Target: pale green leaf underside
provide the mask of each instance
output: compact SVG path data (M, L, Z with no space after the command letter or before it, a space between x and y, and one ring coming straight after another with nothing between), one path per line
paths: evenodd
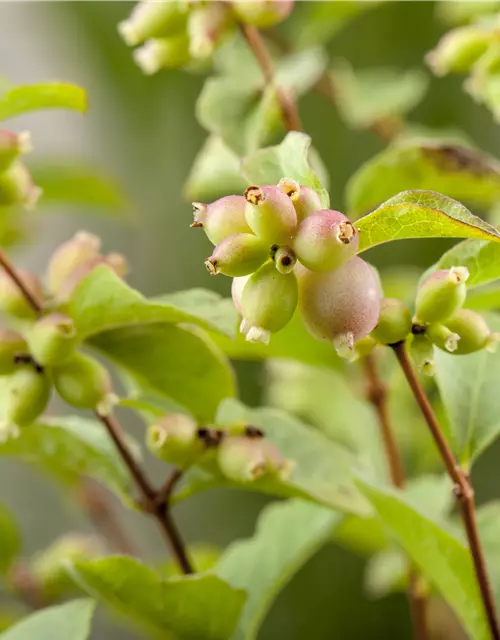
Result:
M469 277L467 283L468 288L473 287L491 282L500 278L500 245L484 240L466 240L453 247L441 257L435 268L438 269L445 269L455 266L465 266L469 271Z
M51 108L65 108L83 112L86 108L86 93L81 87L72 84L55 82L18 86L0 93L0 120L7 119L29 111Z
M269 506L260 515L255 534L251 538L235 542L224 552L215 569L216 574L236 588L244 589L248 595L234 640L254 640L267 613L278 594L298 570L324 544L331 538L332 530L341 517L329 509L298 500L291 500L284 503L276 503Z
M89 599L79 599L61 605L53 606L31 614L0 635L0 640L87 640L90 636L92 619L96 603Z
M472 640L489 640L490 636L474 573L470 554L462 542L451 533L423 514L423 510L418 510L409 505L401 494L391 489L383 489L372 486L363 481L359 481L360 488L373 505L381 519L425 576L438 590L460 619Z
M229 640L235 628L245 599L244 591L234 589L214 575L200 575L176 577L161 579L159 575L136 560L128 557L109 557L101 560L75 563L68 568L71 576L80 587L91 595L164 640Z
M374 246L390 241L414 238L450 237L457 238L476 238L500 242L500 233L493 227L472 213L460 203L441 194L431 191L406 191L395 196L384 203L374 211L356 222L360 240L359 253Z

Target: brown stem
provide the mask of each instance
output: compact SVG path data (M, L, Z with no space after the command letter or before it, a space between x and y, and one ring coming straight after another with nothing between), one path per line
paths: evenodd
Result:
M388 401L387 388L379 374L374 355L367 355L363 361L363 365L367 382L367 396L375 410L379 425L392 483L399 488L403 488L406 481L402 460L392 426L388 409ZM414 568L410 567L408 574L408 598L412 619L414 636L415 640L427 640L429 636L427 629L426 606L426 597L421 585L421 580Z
M465 528L477 581L493 640L500 640L500 628L494 601L492 589L488 576L484 554L478 532L475 509L474 491L467 474L460 466L446 440L423 388L412 366L405 343L402 342L391 346L424 417L450 477L455 485L455 489Z
M4 252L0 250L0 264L11 279L17 286L24 296L26 300L31 306L36 313L40 314L43 310L43 304L24 282L22 278L13 265L4 253Z
M240 29L242 34L253 53L262 71L266 84L271 85L275 87L282 111L286 127L288 131L301 131L302 127L299 115L294 101L290 99L284 90L276 84L272 63L263 39L258 29L252 26L244 24L240 24Z

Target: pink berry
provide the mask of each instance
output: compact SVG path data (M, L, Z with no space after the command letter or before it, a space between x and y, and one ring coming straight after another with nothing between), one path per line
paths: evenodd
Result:
M305 185L300 185L292 179L288 178L283 178L277 186L290 197L295 208L297 218L299 223L310 215L322 209L322 202L317 192L313 189Z
M219 199L208 205L201 203L193 203L193 219L192 227L202 227L210 241L215 245L219 244L223 240L228 236L238 233L252 233L245 219L246 201L243 196L230 195Z

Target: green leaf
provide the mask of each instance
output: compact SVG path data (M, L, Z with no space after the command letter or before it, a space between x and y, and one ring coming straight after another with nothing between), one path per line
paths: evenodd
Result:
M441 194L431 191L406 191L395 196L384 203L373 212L355 222L360 235L359 253L374 246L390 241L413 238L452 237L457 238L477 238L500 242L500 233L493 227L472 213L459 202Z
M379 516L423 574L438 590L464 625L472 640L488 640L490 636L474 573L470 554L462 541L424 514L423 510L418 510L406 502L403 495L395 490L379 488L359 480L359 487L374 506Z
M282 503L276 503L266 507L258 519L256 532L253 537L233 543L224 553L215 569L215 573L234 587L244 589L248 595L234 640L255 640L260 627L274 600L296 572L330 539L334 527L340 519L339 515L328 509L299 500L292 500Z
M488 570L494 591L497 603L500 602L500 505L500 501L489 502L478 508L476 512L478 528L481 541L485 553Z
M405 590L407 586L407 577L409 566L408 561L404 554L399 550L394 548L389 548L381 551L370 558L367 563L365 574L364 587L369 597L375 599L384 597L392 593Z
M191 292L183 292L150 300L145 299L138 291L131 288L108 267L100 266L93 270L76 288L67 307L67 312L74 319L79 336L83 339L113 329L128 327L150 325L154 323L182 323L199 326L214 331L226 331L233 336L236 322L236 312L231 312L229 304L215 294L201 292L197 288ZM175 305L175 300L179 300L179 306Z
M469 202L487 209L500 200L500 165L495 159L467 146L428 140L392 146L382 152L363 165L350 179L346 188L347 207L351 215L357 216L364 214L389 198L397 191L412 190L430 190L440 192L458 200Z
M87 640L90 636L92 619L95 607L95 601L88 599L79 599L57 606L53 606L31 614L5 631L0 636L0 640Z
M214 575L194 575L161 579L155 572L139 562L129 557L110 557L100 560L74 563L68 570L79 587L161 638L189 640L226 640L231 637L237 623L245 598L244 591L234 589Z
M441 257L435 268L438 269L447 269L453 266L465 266L469 271L469 277L467 281L467 285L468 289L473 287L491 282L500 278L500 246L486 240L466 240L453 247Z
M51 108L64 108L84 112L87 106L85 90L78 86L68 83L51 82L39 84L26 85L10 88L0 93L0 120L8 119L29 111Z
M0 456L11 456L40 467L50 473L72 482L79 480L84 475L101 481L120 495L128 496L131 486L130 475L124 466L103 426L95 421L74 416L61 416L50 420L46 418L29 428L22 429L19 436L0 444Z
M43 189L43 197L40 205L65 205L70 204L85 207L86 212L97 210L112 214L123 213L130 208L130 203L115 179L93 166L81 162L57 160L50 162L39 162L29 166L34 182Z
M218 198L231 193L237 194L242 193L248 185L240 173L240 160L236 154L224 144L221 138L215 135L210 135L197 155L184 188L184 194L189 200L210 202Z
M319 195L325 208L329 206L329 194L319 181L318 177L312 169L309 160L309 155L311 151L311 138L305 134L298 132L289 132L280 144L276 146L258 150L245 157L242 162L242 172L250 184L270 184L277 183L283 177L291 178L314 189Z
M500 374L500 353L490 353L484 350L465 356L454 356L435 349L436 379L442 400L448 416L451 442L455 453L462 463L469 464L477 458L494 440L500 432L500 395L498 391L498 381ZM500 323L498 319L491 329L496 330L500 329Z
M355 487L351 478L351 470L356 461L354 457L349 451L329 440L316 430L306 425L285 412L273 409L250 409L235 400L227 400L221 406L216 418L216 424L223 426L243 421L262 427L267 438L275 444L285 458L292 461L295 465L289 479L285 482L272 478L263 478L251 483L231 483L224 478L198 469L192 469L186 475L184 484L176 497L179 501L199 491L221 486L230 486L248 490L258 491L282 497L301 497L350 513L365 514L370 512L365 501Z
M21 534L13 515L5 505L0 504L0 574L5 574L9 569L12 563L20 552L21 546Z
M336 103L344 120L353 128L367 129L379 121L388 118L400 117L412 109L423 99L428 87L428 76L419 69L401 71L389 68L376 68L356 71L345 61L336 64L332 73L332 78L336 99Z
M496 282L484 287L471 288L468 292L465 304L466 307L474 310L481 311L496 310L500 309L500 283Z
M123 327L101 333L93 337L91 343L96 347L129 375L145 392L151 391L167 397L189 409L196 418L203 422L212 421L220 401L225 398L233 396L235 392L235 383L233 373L228 362L208 337L199 330L185 328L172 324L151 324Z

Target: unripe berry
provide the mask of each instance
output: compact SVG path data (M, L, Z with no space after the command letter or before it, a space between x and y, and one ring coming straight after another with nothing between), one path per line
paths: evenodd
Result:
M378 275L370 265L357 256L337 269L326 273L316 273L303 268L297 271L300 292L299 301L301 313L305 326L313 336L321 340L332 341L341 355L348 355L352 350L354 342L368 335L377 324L382 296Z
M480 57L486 52L492 41L492 36L488 30L473 26L465 26L453 30L445 35L439 43L436 49L427 54L426 59L427 63L435 74L441 76L451 72L461 73L467 72Z
M379 317L376 327L371 334L379 343L388 345L397 343L405 339L410 334L412 325L412 319L410 310L404 303L397 299L389 298L384 298L381 302Z
M448 329L460 337L455 353L458 355L468 354L484 348L493 352L500 338L500 334L492 333L483 317L474 311L467 309L460 309L445 322Z
M0 206L8 206L17 204L24 205L25 209L30 209L34 208L43 191L40 188L34 185L30 174L26 167L19 161L14 161L7 169L0 174Z
M169 463L176 465L181 468L185 468L190 465L203 453L205 448L203 442L197 435L197 424L192 418L184 414L171 413L157 419L154 424L149 426L147 432L147 445L150 451L156 456Z
M302 222L308 216L322 209L322 203L320 197L314 189L305 185L300 185L295 181L289 178L283 178L277 186L290 197L294 206L296 212L298 223Z
M370 355L377 346L377 341L370 335L367 336L357 341L354 345L354 350L353 359L367 357L365 356Z
M182 66L188 63L191 59L189 51L189 39L185 33L165 38L156 38L148 40L143 46L136 49L133 53L133 57L136 63L145 75L152 75L164 68L174 68Z
M224 439L218 449L217 454L217 461L221 472L228 478L236 482L253 482L266 475L274 476L283 481L288 480L294 465L284 458L276 447L265 438L250 438L243 436L232 436Z
M78 408L97 410L104 414L108 413L114 401L114 394L112 394L112 385L110 376L106 368L93 358L85 354L77 353L61 366L54 369L53 374L54 385L61 398L69 404Z
M96 235L81 231L74 235L71 239L58 246L51 257L47 270L47 282L49 290L52 295L58 295L62 285L66 279L77 267L91 259L98 257L101 246L101 241Z
M10 315L22 318L30 318L34 316L35 312L18 287L6 273L0 272L0 309ZM43 291L42 286L39 280L35 275L23 270L16 271L27 289L39 300L43 300Z
M267 245L255 235L251 234L240 233L227 237L216 246L212 255L205 262L208 271L213 275L221 273L227 276L236 277L247 275L257 270L266 260L269 256L269 249Z
M274 260L277 270L282 274L290 274L293 270L295 266L297 259L295 252L291 248L284 246L277 249L274 255Z
M32 150L30 135L28 132L22 132L18 134L5 130L0 130L0 172L3 172L12 165L13 162L21 155L28 153Z
M293 0L236 0L232 5L237 17L241 22L261 28L267 28L277 24L285 20L290 14L293 8Z
M28 350L27 345L23 337L18 332L6 329L0 329L0 375L9 375L19 368L15 361L15 356L22 354L26 354Z
M312 271L325 272L337 268L352 258L356 253L359 241L357 231L347 217L338 211L328 210L321 210L302 221L298 228L293 243L293 247L300 262L308 269Z
M30 353L34 359L39 365L46 366L57 366L63 364L74 352L78 343L77 333L73 320L64 314L58 313L53 313L38 320L27 332L27 341Z
M285 244L289 242L295 231L297 224L297 216L291 199L277 186L266 186L262 187L252 186L247 188L244 194L247 201L246 212L246 221L254 233L271 244Z
M243 289L241 296L241 311L245 321L244 326L247 341L269 342L270 334L282 330L291 319L297 306L298 292L297 280L294 273L284 275L276 269L274 263L270 262L263 266L249 278Z
M42 414L46 407L50 398L51 386L50 381L46 374L37 370L31 365L21 366L13 373L8 382L8 393L6 401L5 414L5 419L8 424L13 424L21 427L26 426L32 423Z
M148 0L139 2L135 5L129 18L118 24L118 31L127 45L134 46L139 44L150 38L170 36L180 31L186 26L188 11L188 3L174 0L160 1L152 1Z
M410 352L413 360L419 372L428 376L433 376L435 369L433 344L425 334L418 334L413 336L410 347Z
M208 238L215 246L227 237L239 233L250 233L252 232L246 221L245 214L247 202L243 196L230 195L219 199L208 205L201 203L193 203L193 220L192 227L203 227Z
M415 308L417 322L422 323L443 322L464 305L466 294L466 282L470 272L464 267L453 267L448 270L439 270L427 278L420 286L417 292Z
M233 17L227 2L219 2L214 0L209 2L193 6L189 14L187 28L189 39L189 52L194 59L202 60L207 58L211 55L233 23Z
M459 343L461 339L460 335L451 331L448 327L443 324L437 323L431 323L426 330L426 334L431 342L442 350L452 353L457 351Z

